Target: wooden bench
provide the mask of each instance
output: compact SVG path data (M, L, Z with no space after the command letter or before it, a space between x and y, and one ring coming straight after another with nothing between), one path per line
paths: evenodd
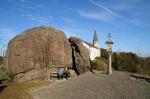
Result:
M59 67L50 67L49 69L50 77L51 81L52 79L53 78L57 78L57 72ZM67 71L68 69L68 77L70 77L70 72L68 68ZM64 69L67 67L61 67L64 74ZM64 75L63 73L63 77L67 77L67 75Z

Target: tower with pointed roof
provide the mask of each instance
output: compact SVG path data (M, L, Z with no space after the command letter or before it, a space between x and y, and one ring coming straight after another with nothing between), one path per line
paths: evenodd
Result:
M94 34L93 43L94 46L98 48L99 44L97 34L95 30Z
M87 42L82 40L83 44L83 47L84 45L87 49L89 53L90 58L91 60L95 60L96 57L101 57L101 50L97 47L99 47L99 43L96 31L94 33L93 43L92 41L93 44Z

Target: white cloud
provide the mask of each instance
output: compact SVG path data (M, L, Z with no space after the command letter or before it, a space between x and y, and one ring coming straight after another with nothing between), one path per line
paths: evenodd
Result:
M50 21L46 18L31 18L31 20L38 22L45 22Z
M111 0L110 2L109 0L110 4L105 4L105 6L101 4L103 4L104 3L99 3L93 0L89 0L90 3L99 8L100 8L99 11L94 11L96 10L88 12L86 11L79 11L79 14L84 17L92 19L94 19L102 21L109 23L110 23L119 27L126 26L127 24L138 25L142 24L141 21L140 21L136 19L131 19L120 14L121 13L117 13L113 10L123 11L128 9L129 8L127 3L122 2L121 5L117 3L118 4L110 5L111 4Z
M54 19L55 21L55 18L51 16L45 17L33 17L31 14L29 17L31 16L32 18L29 19L33 21L33 22L46 23L51 23Z
M111 14L108 13L103 11L104 12L89 12L85 11L87 12L83 11L79 11L79 14L84 17L91 18L89 19L94 19L102 21L109 22L111 19L112 21L112 17Z
M94 0L89 0L91 3L100 8L104 10L111 15L124 20L131 21L125 17L120 15L117 13L116 13L110 9L100 4L93 1Z
M115 19L117 18L111 15L111 14L104 11L94 12L95 11L91 12L93 11L89 12L85 11L87 12L83 11L78 11L79 14L84 17L87 18L100 21L108 23L114 25L118 27L121 27L120 23L122 22L122 21Z
M132 5L124 1L120 1L122 2L116 2L118 3L108 5L108 9L109 8L115 11L125 11L131 8L132 6Z

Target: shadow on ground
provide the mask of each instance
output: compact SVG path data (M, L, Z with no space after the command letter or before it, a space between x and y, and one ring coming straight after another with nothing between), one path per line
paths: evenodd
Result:
M141 76L133 75L133 74L129 76L133 77L137 79L141 79L146 81L150 83L150 78Z

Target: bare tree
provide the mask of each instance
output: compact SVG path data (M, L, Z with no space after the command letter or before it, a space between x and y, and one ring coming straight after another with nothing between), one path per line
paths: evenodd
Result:
M0 66L4 68L4 62L6 55L6 51L3 47L0 58Z

